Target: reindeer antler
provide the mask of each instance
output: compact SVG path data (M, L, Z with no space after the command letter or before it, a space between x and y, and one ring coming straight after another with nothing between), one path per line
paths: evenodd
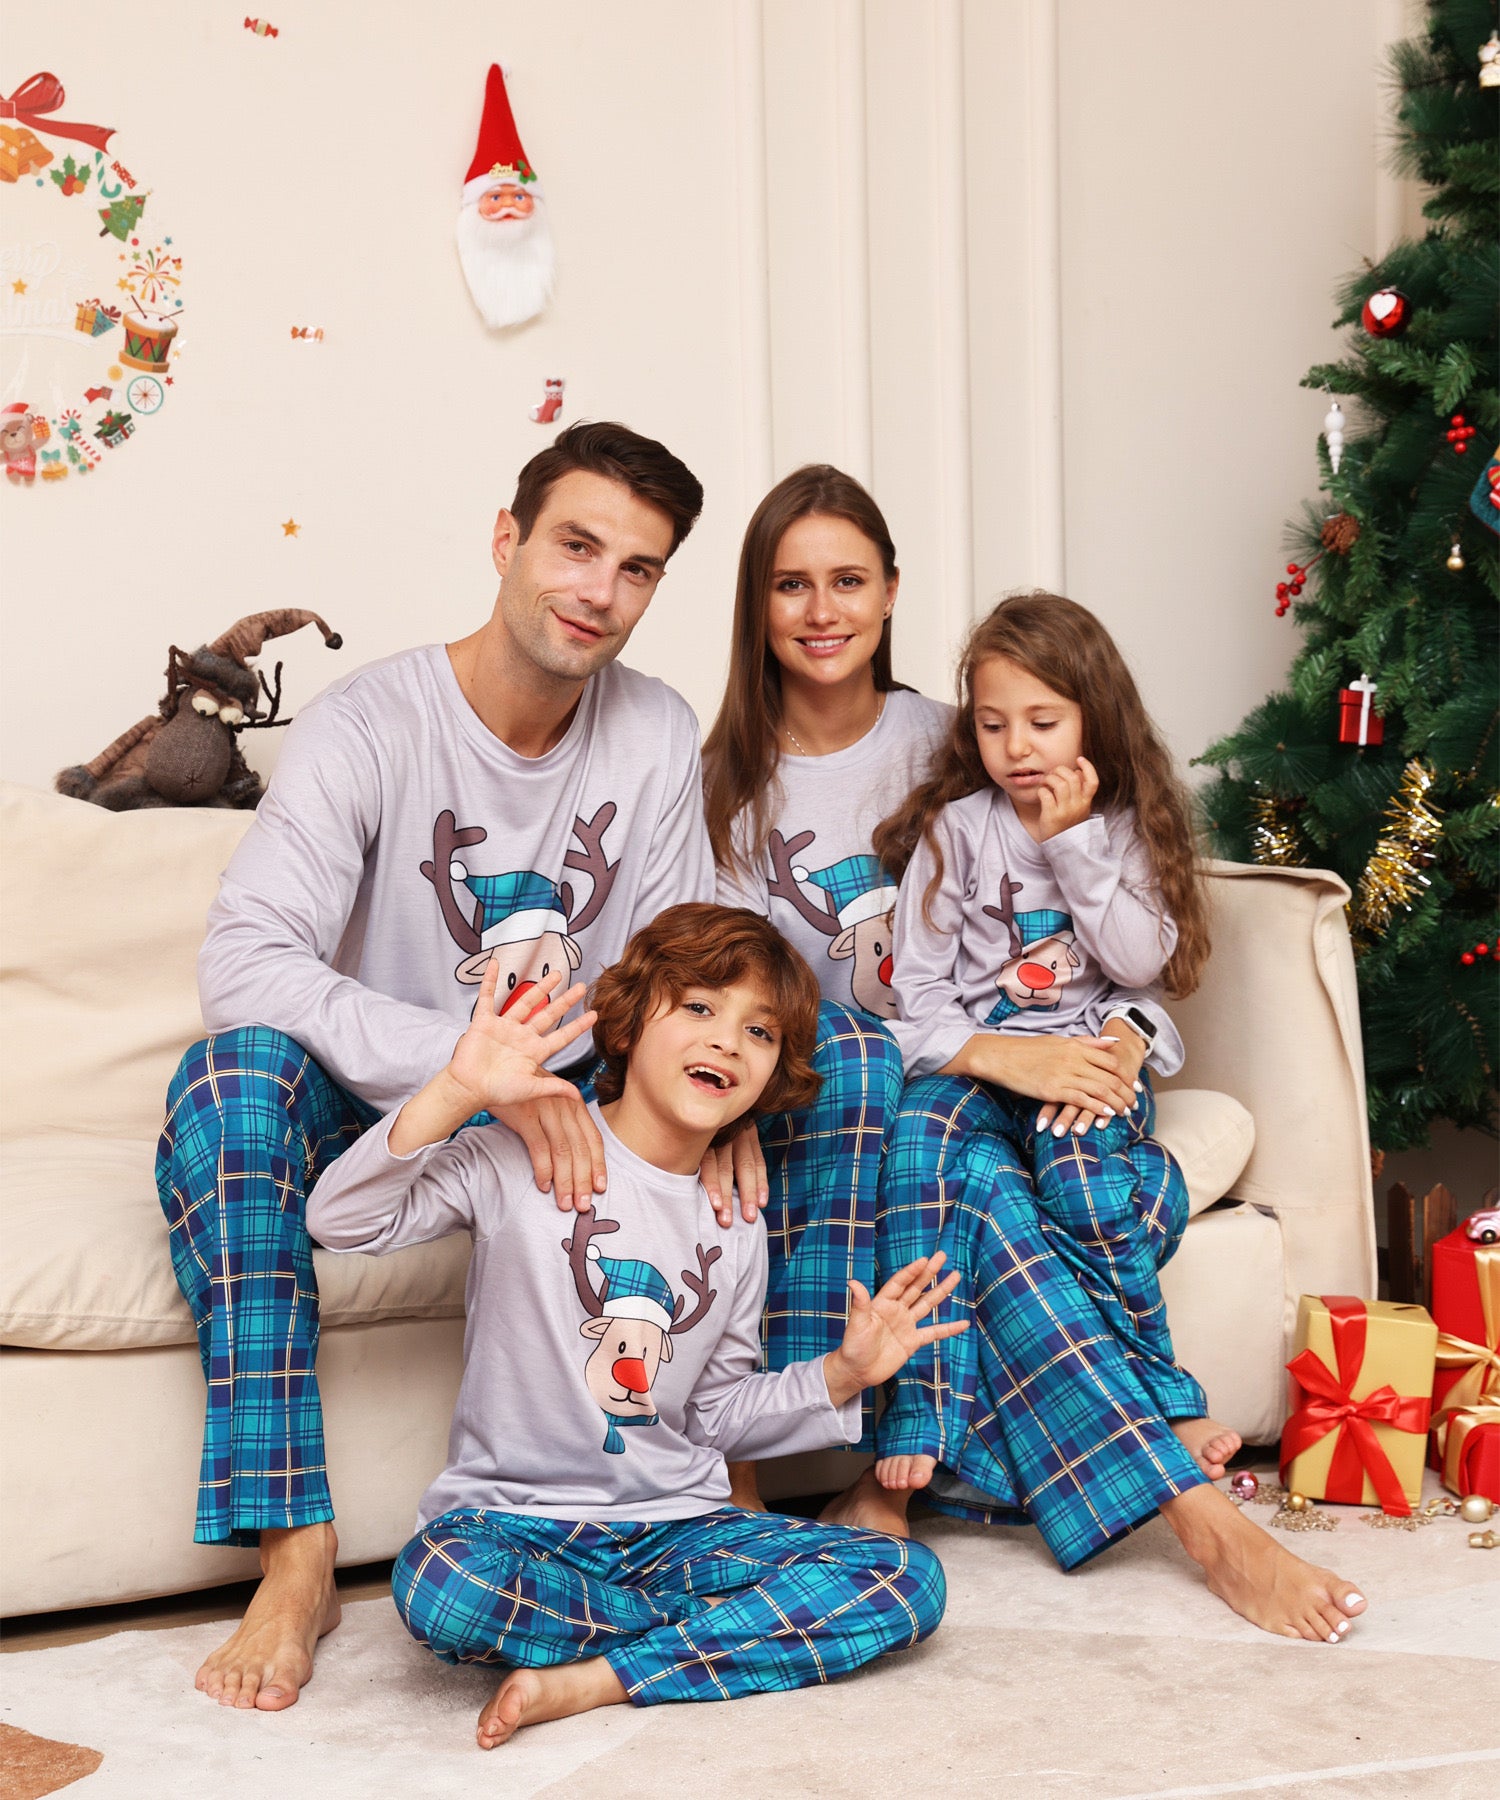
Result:
M825 895L823 905L818 907L802 893L793 871L793 859L814 840L815 834L811 829L798 834L787 841L778 830L772 829L768 841L774 873L768 884L768 896L786 900L808 924L830 938L838 934L840 927L830 896Z
M438 816L434 829L434 858L420 863L420 873L432 883L437 893L445 925L458 948L470 956L476 954L481 947L482 904L476 899L472 921L465 918L454 895L450 866L455 850L486 840L487 832L481 827L457 829L455 814L449 809Z
M592 923L602 909L615 881L619 862L610 863L602 845L602 837L618 812L617 804L611 801L601 806L592 820L585 822L580 815L575 817L573 832L584 847L582 852L570 849L563 858L564 866L590 875L593 883L592 892L584 907L574 917L572 884L564 881L559 888L559 896L570 935L575 935Z
M562 1241L562 1246L568 1254L570 1265L579 1299L588 1317L601 1317L608 1288L608 1279L601 1275L601 1286L598 1292L594 1291L589 1271L588 1244L593 1237L604 1236L619 1230L618 1220L600 1219L591 1211L577 1216L572 1237Z
M683 1282L697 1297L697 1304L691 1314L685 1318L680 1317L684 1302L681 1296L676 1297L674 1307L674 1321L669 1330L669 1336L688 1331L707 1313L718 1291L709 1286L707 1278L710 1269L723 1253L718 1246L706 1251L700 1243L696 1247L699 1269L698 1276L685 1269L681 1271Z
M1000 887L1001 905L998 909L987 904L981 909L985 915L1007 926L1009 941L1009 952L1011 956L1019 955L1023 948L1022 937L1015 920L1014 898L1022 890L1024 883L1014 882L1007 874L1002 876Z

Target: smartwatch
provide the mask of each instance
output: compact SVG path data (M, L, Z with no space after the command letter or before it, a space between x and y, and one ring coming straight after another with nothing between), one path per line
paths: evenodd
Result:
M1123 1019L1145 1042L1148 1054L1153 1047L1158 1033L1158 1027L1155 1021L1136 1005L1130 1004L1115 1007L1106 1016L1105 1022L1115 1018Z

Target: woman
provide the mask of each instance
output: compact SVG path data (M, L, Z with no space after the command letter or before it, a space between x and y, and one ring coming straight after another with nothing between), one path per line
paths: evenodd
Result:
M788 476L766 495L747 526L739 563L730 665L725 697L704 749L706 815L719 873L717 898L767 916L810 963L823 994L816 1065L824 1091L811 1112L778 1116L761 1127L771 1196L767 1214L772 1263L765 1324L766 1361L772 1369L833 1349L842 1331L849 1278L873 1282L876 1192L885 1137L900 1101L901 1059L881 1021L894 1016L888 919L896 888L872 852L873 829L924 779L934 747L946 738L951 709L894 682L891 658L891 619L900 583L894 548L881 510L858 482L829 465L809 465ZM757 1505L752 1465L731 1465L736 1504ZM863 1448L872 1442L868 1412Z

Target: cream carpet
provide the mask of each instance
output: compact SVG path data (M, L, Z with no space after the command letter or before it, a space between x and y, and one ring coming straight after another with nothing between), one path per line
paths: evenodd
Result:
M62 1791L69 1800L439 1800L590 1796L597 1800L763 1800L767 1795L896 1800L920 1794L1031 1800L1175 1800L1179 1796L1268 1793L1327 1800L1422 1796L1491 1800L1500 1790L1500 1553L1470 1550L1464 1525L1444 1519L1418 1532L1370 1529L1353 1509L1338 1509L1341 1529L1286 1540L1362 1585L1372 1610L1339 1648L1271 1640L1215 1602L1159 1520L1085 1570L1063 1577L1030 1531L990 1530L930 1518L918 1529L948 1570L946 1623L929 1643L829 1688L715 1704L607 1711L532 1729L493 1754L473 1748L473 1722L496 1677L442 1666L412 1643L386 1601L355 1603L319 1653L316 1678L297 1706L281 1714L241 1714L213 1706L191 1689L191 1672L224 1633L219 1625L120 1634L87 1643L5 1657L0 1718L23 1731L102 1751L103 1764Z

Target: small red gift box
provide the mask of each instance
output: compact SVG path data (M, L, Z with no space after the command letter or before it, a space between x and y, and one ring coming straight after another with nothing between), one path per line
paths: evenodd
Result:
M1362 675L1359 681L1339 691L1339 743L1376 747L1383 742L1384 721L1372 708L1376 684Z
M1483 1245L1470 1239L1462 1226L1434 1244L1431 1255L1433 1314L1439 1328L1433 1411L1432 1459L1450 1490L1460 1494L1480 1493L1500 1504L1500 1245Z

